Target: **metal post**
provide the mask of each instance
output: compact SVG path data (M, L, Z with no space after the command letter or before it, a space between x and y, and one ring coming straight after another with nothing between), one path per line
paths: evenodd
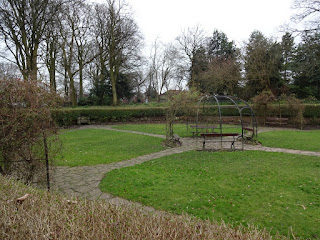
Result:
M47 184L47 190L50 191L50 182L49 167L48 151L47 141L45 133L45 131L43 131L44 148L45 153L46 167Z

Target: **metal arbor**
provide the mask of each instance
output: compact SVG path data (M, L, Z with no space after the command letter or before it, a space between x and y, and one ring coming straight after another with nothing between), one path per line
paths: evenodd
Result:
M193 130L193 135L202 140L203 150L205 150L206 145L213 145L215 149L219 148L222 149L227 146L235 151L237 145L240 143L241 148L243 151L243 144L245 141L252 140L257 136L257 120L253 110L248 103L238 97L218 95L202 96L198 103L198 107L196 117L196 124L190 126Z

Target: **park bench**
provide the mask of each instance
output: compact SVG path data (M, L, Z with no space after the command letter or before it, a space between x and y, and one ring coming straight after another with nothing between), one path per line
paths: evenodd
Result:
M87 124L89 125L90 123L90 118L89 117L81 116L79 118L78 116L77 123L78 125Z
M265 123L269 125L287 125L288 123L288 118L271 117L270 117L267 117Z
M237 140L236 136L237 137L242 136L238 133L202 133L201 136L203 139L203 151L205 148L206 141L208 141L210 139L215 139L219 137L230 137L232 138L216 141L219 142L230 142L231 144L231 149L235 149L235 145L234 144Z
M179 144L181 147L182 143L180 140L180 136L177 134L173 134L173 140Z

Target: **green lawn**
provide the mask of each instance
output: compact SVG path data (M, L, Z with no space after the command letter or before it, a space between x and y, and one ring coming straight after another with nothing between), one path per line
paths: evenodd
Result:
M258 134L258 139L264 146L284 148L301 150L312 151L320 152L320 132L318 129L313 131L274 131L266 132Z
M300 237L320 238L320 158L307 156L279 153L271 153L259 151L229 152L202 152L192 151L165 157L138 165L109 172L99 185L102 191L109 192L115 195L145 204L163 210L171 211L179 214L183 212L205 219L222 219L228 223L248 225L252 224L261 228L267 227L274 234L278 231L284 235L288 235L288 230L292 225L293 231Z
M114 128L124 130L136 131L140 132L156 134L162 135L166 135L166 125L164 124L126 124L122 125L117 125L112 127ZM187 129L187 125L185 124L174 124L174 133L178 134L181 137L192 137L192 129L190 128ZM231 133L229 132L236 133L241 133L241 128L237 126L227 125L223 125L224 129L223 130L224 133ZM219 131L217 128L215 131Z
M63 146L62 153L57 157L56 164L62 166L80 166L89 165L104 164L126 160L143 155L163 150L164 149L161 145L163 139L159 138L135 134L118 132L101 129L84 129L82 130L77 130L60 133L60 139L62 140Z

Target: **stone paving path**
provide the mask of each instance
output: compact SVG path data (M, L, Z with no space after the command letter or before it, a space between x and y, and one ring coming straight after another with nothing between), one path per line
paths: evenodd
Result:
M70 167L57 167L55 171L52 175L52 188L67 195L72 195L84 197L91 199L103 199L112 204L124 204L135 205L147 211L152 211L153 208L142 205L138 203L134 203L127 200L112 196L111 194L101 192L99 188L99 184L107 172L112 170L135 165L138 164L165 156L201 148L202 144L191 138L181 138L182 146L180 147L167 149L162 151L142 156L132 159L120 162L108 164L103 164L92 166ZM260 150L270 152L280 152L305 155L320 157L320 152L315 152L296 150L277 148L264 147L256 145L250 145L244 144L244 150ZM112 129L112 126L85 126L80 129L105 129L115 131L128 132L164 138L166 136L131 131L127 131L115 129ZM261 131L266 131L269 129L263 129L262 127Z

